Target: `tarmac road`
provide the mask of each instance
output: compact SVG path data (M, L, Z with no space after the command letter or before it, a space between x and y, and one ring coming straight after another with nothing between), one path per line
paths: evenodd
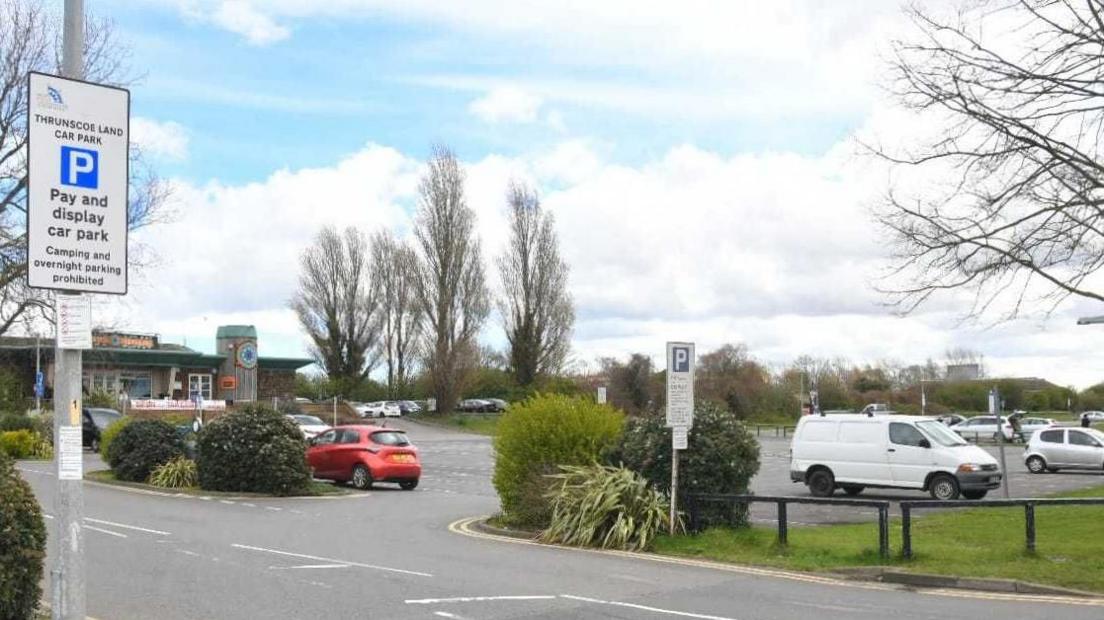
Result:
M813 576L744 569L724 570L688 563L646 561L622 556L459 535L448 526L467 516L491 514L498 506L490 481L491 455L489 439L402 421L423 453L425 472L421 486L410 493L387 487L340 498L234 500L139 493L91 483L85 484L88 614L101 619L408 618L500 619L515 618L703 618L707 619L878 618L969 620L988 614L1028 619L1101 618L1104 607L1018 597L957 592L914 592L889 586L843 582ZM24 463L20 465L48 514L53 510L53 478L49 463ZM760 481L771 479L776 457L767 457ZM86 464L91 468L99 459L89 453Z

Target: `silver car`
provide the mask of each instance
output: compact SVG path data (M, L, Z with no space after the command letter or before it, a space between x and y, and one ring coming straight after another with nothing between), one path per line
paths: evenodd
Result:
M1072 428L1052 428L1037 432L1031 438L1025 449L1024 460L1027 469L1032 473L1054 472L1060 469L1075 469L1104 470L1104 433L1094 429Z

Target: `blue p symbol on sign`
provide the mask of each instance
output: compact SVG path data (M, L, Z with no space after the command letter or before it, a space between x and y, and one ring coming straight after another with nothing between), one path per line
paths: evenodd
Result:
M690 368L690 348L676 346L672 348L672 372L689 372Z
M61 184L91 189L98 189L98 153L94 150L65 146L61 146Z

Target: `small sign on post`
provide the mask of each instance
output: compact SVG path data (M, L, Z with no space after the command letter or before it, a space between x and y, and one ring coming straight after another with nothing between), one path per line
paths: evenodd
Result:
M694 343L667 342L667 377L666 420L667 426L672 428L672 465L669 525L669 532L672 536L676 532L677 514L679 451L688 448L688 430L693 426L694 394Z
M605 404L607 401L607 388L603 386L597 388L596 402L599 404Z
M74 295L62 293L56 293L57 349L92 349L91 308L90 298L79 294Z

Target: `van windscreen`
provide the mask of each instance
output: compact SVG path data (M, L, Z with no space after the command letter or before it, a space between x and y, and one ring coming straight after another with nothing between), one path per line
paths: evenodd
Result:
M940 422L932 420L917 421L916 426L926 435L931 439L941 445L949 447L967 445L967 442L955 432L950 430L946 425Z

